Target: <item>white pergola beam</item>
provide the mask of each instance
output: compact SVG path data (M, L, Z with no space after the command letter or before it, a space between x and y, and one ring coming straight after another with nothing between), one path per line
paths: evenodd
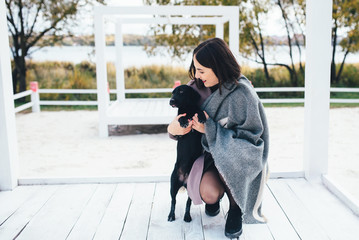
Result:
M180 17L162 17L140 18L128 18L119 17L116 21L115 35L116 57L116 84L117 100L121 101L125 101L125 83L124 78L123 55L122 57L123 49L123 43L122 24L167 24L169 25L174 24L184 24L189 25L193 24L200 25L216 25L216 37L223 38L224 32L224 28L223 24L230 20L226 17L190 17L186 18Z
M18 152L16 132L14 104L13 99L13 90L9 49L9 44L7 27L6 12L5 1L0 1L0 30L3 34L0 35L0 108L0 191L7 190L11 190L17 186L18 168Z
M304 154L304 166L305 178L308 180L316 180L320 181L322 175L327 173L328 167L328 145L330 94L330 87L331 37L332 15L332 0L308 0L306 3L306 57L305 80L305 99Z
M121 19L121 23L126 24L146 24L144 23L151 24L173 24L194 25L214 25L220 23L224 23L230 20L228 18L220 17L197 17L193 18L171 17L168 18L164 17L158 17L156 18L119 18Z
M220 24L216 24L216 29L215 27L216 33L216 37L219 38L223 39L224 35L224 27L223 23L218 23Z
M150 16L157 15L169 15L180 16L178 15L187 16L191 15L196 16L222 16L226 14L234 8L238 8L239 13L239 7L231 6L158 6L152 7L154 6L132 7L119 7L113 6L109 7L105 6L96 6L97 10L100 14L109 15L152 15Z
M228 10L230 12L229 23L229 46L232 52L237 59L238 59L239 55L239 7L234 7Z

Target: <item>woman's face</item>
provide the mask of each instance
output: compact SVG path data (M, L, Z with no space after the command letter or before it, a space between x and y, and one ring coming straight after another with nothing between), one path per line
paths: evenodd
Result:
M193 58L194 67L196 68L195 78L202 80L206 88L207 87L211 87L219 83L219 81L217 77L214 73L212 69L210 68L205 67L200 64L199 63L196 59L195 55Z

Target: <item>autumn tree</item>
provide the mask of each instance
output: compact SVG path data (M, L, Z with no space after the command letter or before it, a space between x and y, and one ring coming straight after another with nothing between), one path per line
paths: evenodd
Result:
M269 84L273 82L273 78L270 76L268 66L271 65L284 65L279 63L268 63L266 59L267 49L270 42L269 38L264 36L262 26L269 9L269 0L248 0L244 1L232 0L221 0L213 1L203 0L199 1L193 0L176 1L160 0L147 0L146 3L150 5L155 3L161 5L207 5L240 6L240 46L240 53L243 57L263 65L263 69L265 74L266 80ZM169 46L169 52L172 56L177 57L184 53L187 53L193 50L193 46L204 40L215 36L215 27L211 25L192 25L188 26L178 25L172 25L172 34L167 34L166 31L165 25L157 25L152 28L152 30L158 45L162 45ZM224 27L224 40L228 42L228 22ZM152 46L146 49L152 54L156 54L156 46Z
M304 69L302 61L302 49L305 44L304 28L305 22L305 1L289 0L275 0L275 4L280 10L287 39L286 44L288 47L288 52L290 59L290 64L279 64L285 67L289 71L291 83L292 86L298 86L299 82L299 75L304 76ZM299 55L299 59L296 60L299 64L299 70L296 69L294 55L294 48L297 48Z
M303 50L305 46L305 0L197 0L146 0L146 3L150 5L155 3L161 5L219 5L240 6L240 54L244 57L262 65L264 73L267 83L273 83L273 79L270 75L268 66L281 66L288 70L290 81L292 86L300 86L300 79L304 79L304 67ZM359 0L334 0L333 5L332 53L331 76L331 82L337 84L340 80L347 55L359 51ZM204 26L194 25L188 26L172 25L172 35L167 34L164 25L158 25L152 28L156 38L156 42L160 45L170 46L169 51L174 56L179 56L184 53L192 50L191 45L196 45L201 41L215 36L215 30L214 26ZM290 63L276 62L270 62L268 59L270 48L276 45L269 36L265 36L264 24L274 9L279 9L281 16L281 24L285 33L286 40L280 44L287 46ZM344 56L341 60L340 68L337 72L335 63L338 51L344 51ZM225 25L225 37L228 33L228 25ZM294 51L298 51L298 58L295 59ZM156 48L154 45L150 50L154 53Z
M55 0L5 0L7 8L7 17L8 27L11 37L10 41L12 45L11 50L13 57L14 63L12 75L13 81L14 93L21 92L26 90L26 60L25 58L31 54L34 47L41 39L44 44L37 47L41 47L45 45L50 45L61 39L66 31L71 34L70 28L75 25L76 15L81 7L90 2L90 0L65 0L61 1ZM96 0L99 2L103 2L103 0Z
M270 40L264 36L262 25L269 10L269 0L250 0L248 6L242 9L240 13L240 47L241 55L246 58L250 60L263 65L263 69L267 83L273 83L273 78L270 76L268 67L272 63L268 63L266 56Z
M332 44L332 50L331 73L331 84L338 84L340 80L343 69L347 56L351 53L355 53L359 51L359 0L333 0L333 9ZM336 68L337 51L342 51L344 55L340 62L340 66L338 72Z
M215 27L211 25L195 25L197 24L189 25L173 24L169 25L160 24L154 25L150 28L150 32L154 35L155 44L150 46L145 44L145 51L150 55L161 54L157 47L160 46L168 46L167 51L172 58L182 59L184 56L192 51L194 46L207 39L215 36ZM145 0L145 4L150 5L158 4L159 5L168 5L181 6L192 5L218 5L224 1L218 0L211 1L203 0L182 0L178 1L164 0ZM228 32L228 25L226 30L224 30Z

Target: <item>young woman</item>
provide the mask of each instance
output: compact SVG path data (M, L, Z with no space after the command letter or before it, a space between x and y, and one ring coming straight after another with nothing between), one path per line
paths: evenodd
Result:
M207 118L206 124L199 123L196 115L186 129L180 127L176 118L168 127L168 132L172 135L182 135L193 129L203 133L202 142L205 152L203 156L197 159L188 178L187 187L188 193L194 204L202 203L197 199L202 199L206 204L206 215L214 216L219 213L219 202L225 192L229 199L230 205L225 227L225 235L230 238L235 238L240 236L242 232L242 217L245 223L262 223L266 221L261 213L262 196L263 190L268 173L267 166L268 144L268 129L264 109L251 83L241 73L240 67L225 41L218 38L213 38L199 44L193 51L193 59L189 71L192 81L188 84L196 88L205 100L202 107Z

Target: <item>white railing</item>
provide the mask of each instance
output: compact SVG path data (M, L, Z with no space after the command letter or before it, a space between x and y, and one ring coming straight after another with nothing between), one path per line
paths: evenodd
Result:
M19 112L34 106L34 103L35 102L31 101L30 102L23 104L15 108L15 113ZM13 96L13 99L14 101L20 98L28 96L33 94L33 91L32 90L28 90L20 93L18 93Z
M359 88L330 88L330 92L355 92L359 93ZM336 99L330 99L330 102L333 103L359 103L359 99L338 99L334 98Z
M27 103L21 105L15 108L16 113L32 107L32 111L36 112L40 111L40 106L50 105L77 106L83 105L92 106L97 106L99 102L95 101L45 101L40 100L40 93L53 94L97 94L97 89L39 89L36 81L30 84L31 89L20 93L15 94L13 98L14 100L31 95L31 101ZM302 92L306 91L304 87L267 87L263 88L255 88L256 92ZM125 93L133 94L134 93L168 93L172 92L172 88L154 88L150 89L124 89ZM304 103L304 98L277 98L263 99L260 100L264 103ZM333 98L329 100L332 103L359 103L359 99L345 99ZM359 92L359 88L330 88L330 92ZM110 94L114 94L118 93L118 90L111 89L113 90L108 90Z

